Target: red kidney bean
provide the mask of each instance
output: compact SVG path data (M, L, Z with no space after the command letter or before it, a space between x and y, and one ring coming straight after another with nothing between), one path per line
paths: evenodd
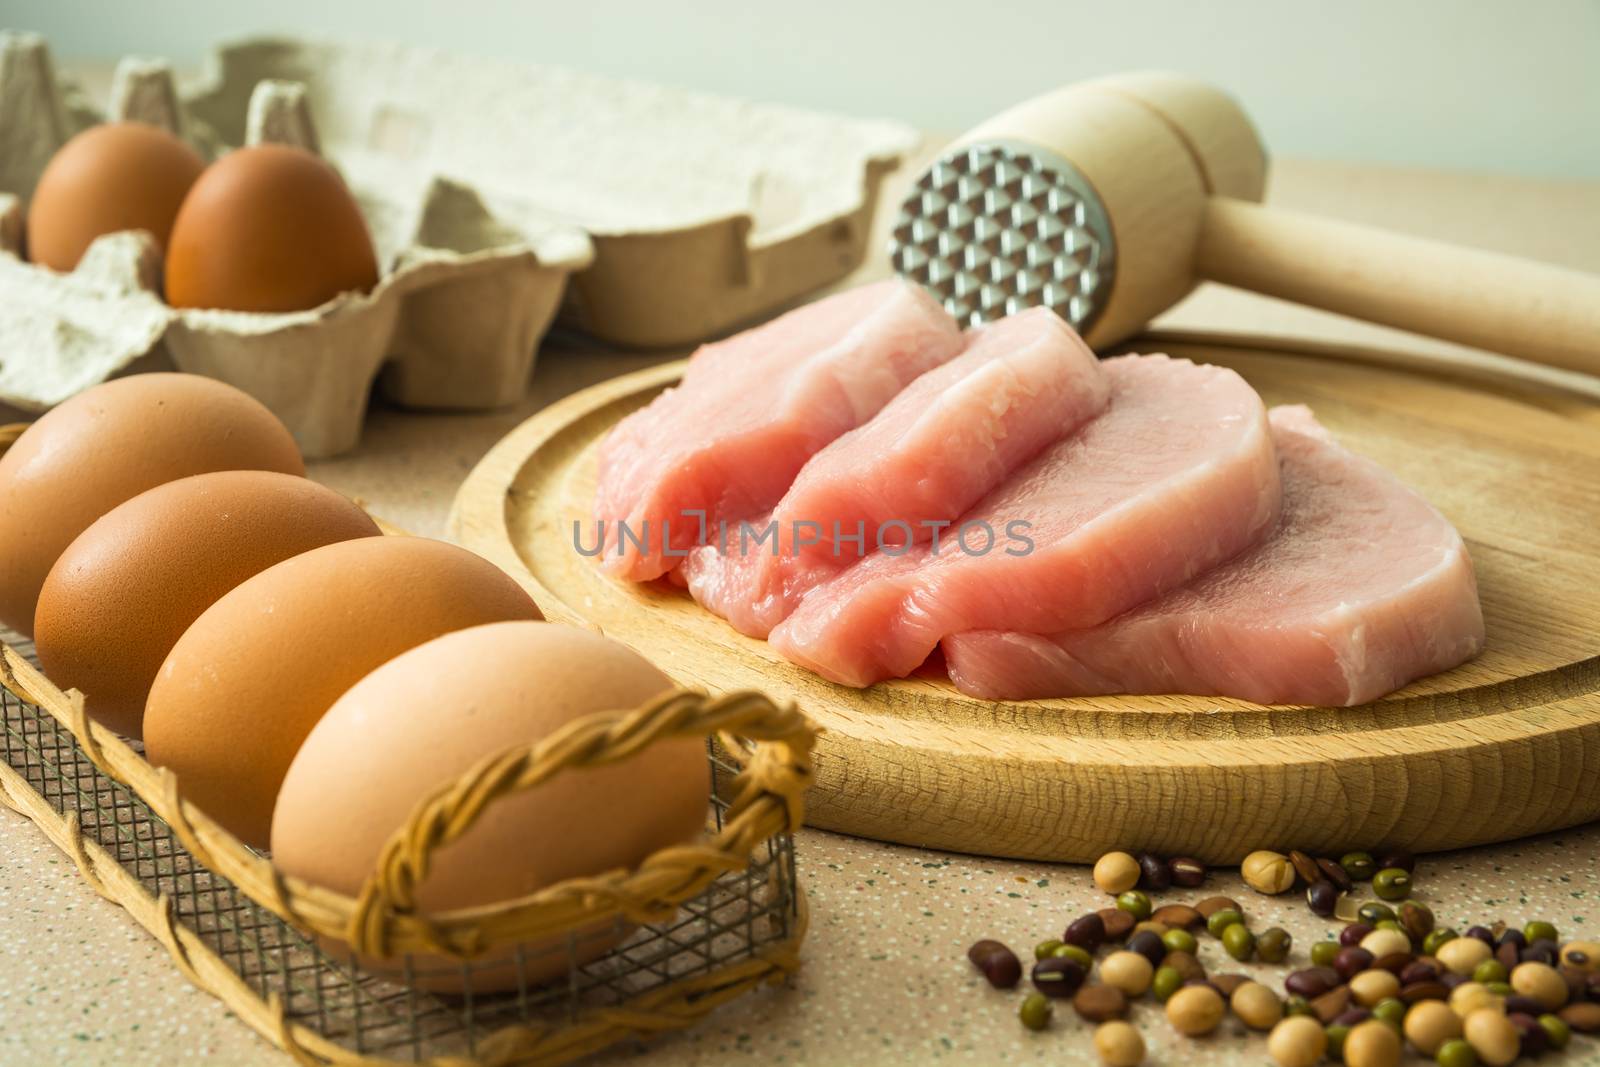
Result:
M1322 995L1340 984L1339 972L1330 967L1311 967L1291 973L1284 981L1286 991L1312 999Z
M1005 944L992 940L980 940L970 947L967 954L969 959L993 987L1000 989L1015 987L1021 976L1021 965L1017 956Z
M1368 924L1357 922L1344 927L1339 936L1340 945L1349 946L1358 945L1367 935L1373 932L1374 927Z
M1336 954L1332 966L1340 979L1346 982L1355 975L1371 967L1375 958L1370 951L1357 947L1345 947Z

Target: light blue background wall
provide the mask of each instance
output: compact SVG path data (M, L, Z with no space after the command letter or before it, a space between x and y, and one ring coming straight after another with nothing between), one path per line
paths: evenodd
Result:
M1250 0L1141 2L1038 0L948 2L647 0L493 3L480 0L302 0L182 2L175 0L0 0L0 24L45 32L61 57L109 57L135 51L194 62L212 40L258 31L379 37L507 58L534 60L844 112L895 116L934 130L955 132L1012 102L1074 79L1133 68L1163 67L1212 79L1244 99L1275 154L1553 175L1600 177L1600 3L1595 0Z

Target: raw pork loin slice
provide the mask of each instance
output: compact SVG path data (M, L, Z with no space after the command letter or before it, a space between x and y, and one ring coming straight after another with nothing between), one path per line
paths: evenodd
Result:
M922 375L868 422L834 441L809 460L772 514L750 524L758 532L771 522L773 539L759 545L735 526L693 551L681 569L696 600L747 634L763 637L788 614L806 591L874 550L879 542L897 547L932 538L930 522L954 520L1045 447L1104 411L1110 386L1094 354L1054 311L1037 307L972 331L962 356Z
M1458 665L1481 650L1485 635L1472 566L1459 534L1424 500L1374 463L1337 445L1304 407L1275 408L1270 417L1282 465L1284 505L1280 525L1265 542L1177 591L1098 627L1048 637L1002 632L966 633L947 638L944 647L951 676L963 692L994 699L1127 693L1183 693L1234 696L1262 703L1350 705L1378 698L1414 679Z
M1277 519L1280 503L1279 474L1264 407L1254 390L1231 370L1157 356L1124 356L1102 363L1113 390L1109 410L1074 434L1052 445L962 517L957 527L970 529L964 549L951 529L938 547L918 545L901 555L877 553L813 590L769 638L781 654L835 681L857 686L910 673L950 634L971 630L1002 629L1046 633L1094 625L1173 588L1254 544ZM1021 522L1031 548L1012 535ZM984 527L995 534L988 552Z
M700 526L692 511L705 511L706 523L745 518L773 507L808 458L839 435L867 421L917 376L955 357L964 343L959 326L924 289L902 281L892 280L851 290L797 309L769 323L700 349L691 359L681 384L621 421L601 444L595 518L604 524L602 566L615 576L640 581L657 578L677 565L680 552L699 540ZM622 537L618 522L625 522L633 537Z

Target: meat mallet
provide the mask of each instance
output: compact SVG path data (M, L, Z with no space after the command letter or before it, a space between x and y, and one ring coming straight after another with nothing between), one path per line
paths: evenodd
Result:
M1210 85L1169 73L1137 73L1076 84L1027 101L985 122L959 139L916 181L896 219L889 253L895 270L931 289L958 319L972 325L1041 303L1055 309L1096 347L1108 347L1136 332L1206 279L1382 324L1563 368L1600 375L1600 276L1261 205L1267 156L1251 121L1230 97Z

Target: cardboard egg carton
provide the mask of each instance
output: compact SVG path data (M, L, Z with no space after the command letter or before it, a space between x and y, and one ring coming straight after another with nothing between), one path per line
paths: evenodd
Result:
M165 63L129 58L118 68L106 117L140 119L172 130L212 157L236 145L278 140L320 152L342 171L370 226L384 276L370 294L345 294L312 311L271 314L169 308L161 300L159 251L145 234L109 234L66 276L22 261L22 212L33 185L56 148L103 115L55 78L44 42L35 35L0 33L0 402L37 412L142 360L167 359L178 368L227 380L260 398L287 423L309 457L330 456L355 445L374 378L385 396L404 406L473 409L513 404L524 392L539 342L555 315L602 339L634 346L685 345L725 332L847 274L863 259L879 182L915 144L914 133L900 124L847 119L551 69L490 62L415 48L254 39L217 50L199 86L181 96Z

